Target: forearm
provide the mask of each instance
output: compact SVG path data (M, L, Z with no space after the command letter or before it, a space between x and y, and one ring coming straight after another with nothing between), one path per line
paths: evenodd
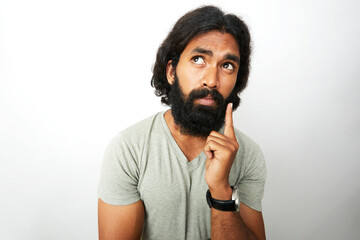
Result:
M230 212L220 211L213 208L211 210L211 240L220 240L224 239L228 240L237 239L250 240L257 239L253 233L247 228L242 219L239 212Z
M255 234L251 231L245 223L239 211L234 212L228 211L221 211L211 207L211 239L219 240L224 239L228 240L235 239L250 240L257 239ZM228 187L215 189L210 189L210 193L212 194L215 199L224 200L230 200L232 195L232 190L230 186L226 186ZM244 207L247 207L245 205L241 205Z

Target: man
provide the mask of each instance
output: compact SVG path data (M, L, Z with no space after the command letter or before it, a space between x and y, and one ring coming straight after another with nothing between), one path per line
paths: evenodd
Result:
M266 239L261 209L261 200L263 195L266 172L263 156L257 144L233 127L232 111L238 107L240 100L238 94L245 88L249 74L250 50L250 37L248 29L244 22L234 15L226 15L216 7L206 6L190 12L179 19L172 30L159 48L151 82L162 102L171 106L170 110L158 114L140 122L118 134L109 144L104 157L100 182L98 191L99 199L98 213L99 217L99 235L101 240L122 239Z

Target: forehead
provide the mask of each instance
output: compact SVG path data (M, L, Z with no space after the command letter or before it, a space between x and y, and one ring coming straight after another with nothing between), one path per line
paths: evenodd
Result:
M215 53L222 55L231 54L235 55L239 57L239 48L237 42L234 37L230 34L221 32L216 30L217 31L211 31L197 36L190 40L183 52L183 54L191 54L193 50L197 48L201 48L210 50Z

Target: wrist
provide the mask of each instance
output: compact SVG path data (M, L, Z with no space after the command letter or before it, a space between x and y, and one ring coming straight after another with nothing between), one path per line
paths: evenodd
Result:
M211 187L209 187L209 192L210 190L211 195L214 199L223 200L231 200L232 198L232 189L229 184L227 186L215 188Z
M213 208L220 211L230 211L235 212L239 211L240 204L238 194L238 190L237 186L233 186L235 187L231 187L232 195L230 199L226 200L227 199L218 199L219 197L215 198L211 193L209 189L206 194L206 199L208 204L210 208ZM220 194L219 196L221 197L221 195ZM222 196L226 196L224 195L222 195Z

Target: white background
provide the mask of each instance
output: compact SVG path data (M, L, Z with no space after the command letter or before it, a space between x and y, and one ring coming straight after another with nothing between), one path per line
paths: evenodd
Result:
M102 157L106 145L117 132L142 119L164 109L150 86L151 71L157 49L176 20L187 11L204 4L214 4L226 11L238 14L249 24L253 39L252 70L249 85L242 95L242 104L234 116L236 126L260 144L266 157L268 173L263 209L268 239L360 239L360 174L360 128L360 22L358 1L231 1L124 1L74 0L48 1L2 0L0 6L0 239L46 240L51 239L97 239L97 198L96 191Z

